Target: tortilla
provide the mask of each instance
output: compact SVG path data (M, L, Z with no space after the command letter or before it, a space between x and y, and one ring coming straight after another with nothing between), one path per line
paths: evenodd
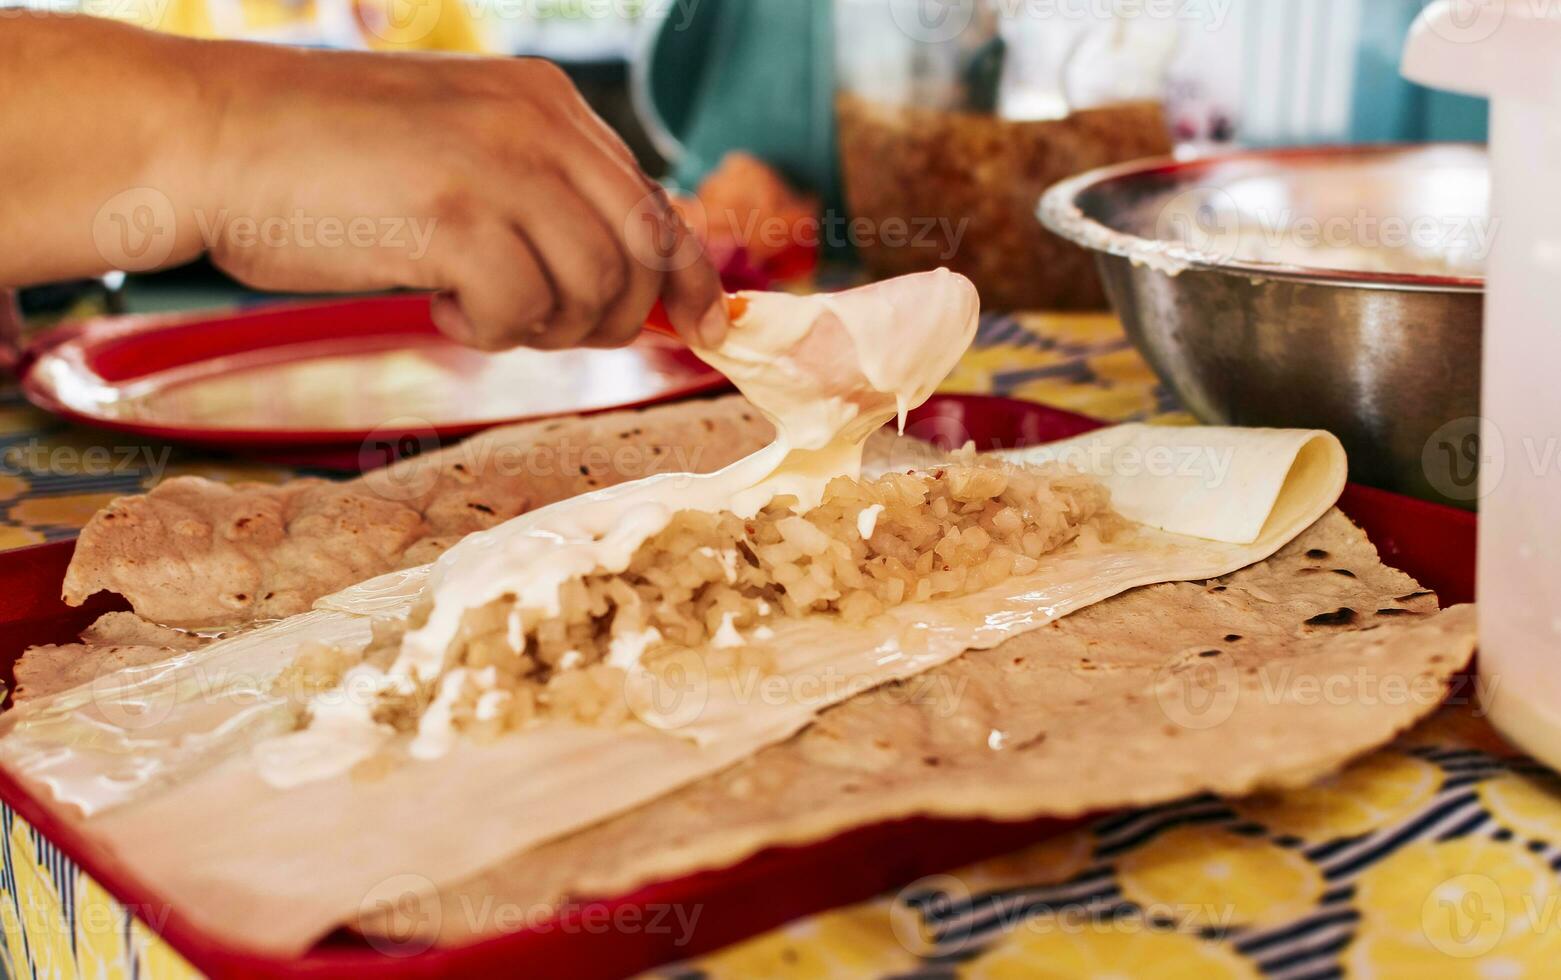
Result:
M13 702L18 704L64 691L126 668L155 664L182 652L196 649L208 642L207 638L154 624L128 612L112 612L103 615L81 634L82 643L32 647L18 660L14 668L16 683Z
M420 574L400 573L353 588L304 617L256 630L154 667L23 710L0 745L9 769L94 812L82 829L200 926L246 948L293 953L361 910L375 883L409 869L444 887L510 867L542 896L603 893L695 868L720 866L773 843L809 840L858 823L918 812L1000 816L1077 813L1210 790L1229 792L1300 782L1390 738L1438 703L1446 680L1472 650L1472 617L1462 610L1429 620L1426 596L1406 599L1401 615L1389 600L1420 592L1407 577L1383 568L1358 531L1328 509L1342 487L1344 464L1336 441L1322 433L1204 430L1204 446L1236 454L1207 489L1203 517L1172 493L1163 514L1144 513L1134 555L1060 557L1047 581L1014 580L996 599L1002 611L980 621L903 607L924 626L928 649L885 658L869 630L835 630L804 622L780 626L781 677L848 675L836 691L751 706L714 689L707 710L670 732L547 725L490 744L462 743L444 758L282 790L263 784L245 747L289 724L272 706L267 683L304 637L327 643L362 642L369 612L408 605ZM1343 697L1308 706L1292 679L1333 680L1365 662L1370 682L1418 680L1420 698L1388 706ZM1183 673L1212 671L1238 685L1228 717L1212 727L1187 714ZM1068 621L1039 630L1048 620L1145 583L1222 575L1257 562L1222 585L1144 588L1096 609L1098 637ZM949 677L965 680L946 719L922 704L895 705L891 692ZM1176 537L1152 528L1172 523L1249 542ZM1156 434L1132 427L1101 436L1142 445ZM1208 657L1213 633L1251 639ZM1264 561L1324 514L1323 522L1281 558ZM1103 473L1114 479L1161 479L1151 472L1116 472L1117 457ZM829 705L887 681L889 685L819 716ZM1036 672L993 675L1005 657ZM1261 522L1229 520L1251 505L1267 515ZM135 743L129 754L114 748L116 725ZM95 732L91 746L78 738L82 722Z
M1204 531L1230 534L1222 519L1239 499L1255 496L1268 516L1249 543L1202 539L1157 532L1153 514L1124 543L1060 556L1036 573L949 603L900 606L875 625L844 629L808 620L776 624L776 677L789 684L786 698L743 696L731 678L712 678L708 701L680 722L646 711L647 725L615 730L550 723L488 744L462 741L440 760L408 760L365 779L342 777L283 790L263 783L249 748L291 726L291 712L268 684L305 640L343 645L367 640L369 613L406 612L427 570L390 574L322 602L314 612L226 640L152 668L135 669L13 713L0 748L11 771L47 786L56 800L91 813L83 829L202 926L245 948L294 953L357 911L366 892L387 876L414 867L437 886L459 882L524 850L542 847L727 769L799 732L832 703L954 660L969 647L987 649L1060 616L1143 584L1222 575L1267 558L1329 509L1344 483L1343 451L1327 433L1203 429L1205 445L1233 462L1211 475ZM917 643L898 646L892 618L909 617ZM1154 471L1122 469L1122 479L1159 480ZM1135 441L1155 438L1140 427L1128 430ZM791 684L816 679L834 682L806 689Z
M424 899L424 908L396 908L393 920L369 907L356 928L416 945L408 923L448 946L490 936L494 921L466 913L472 908L541 908L568 898L612 897L647 883L732 864L770 846L808 844L849 828L916 815L1001 819L1060 818L1157 803L1205 792L1234 796L1307 784L1382 745L1438 707L1452 677L1468 664L1475 643L1473 606L1438 612L1436 599L1407 575L1383 565L1364 534L1335 509L1271 559L1217 580L1139 588L984 651L975 651L909 681L858 696L825 712L804 733L632 812L529 851Z
M466 534L497 525L519 514L589 491L666 471L711 472L764 447L773 436L773 428L739 396L627 412L527 423L488 431L458 445L406 460L345 483L303 478L282 485L224 484L196 477L172 478L145 495L116 499L84 527L64 583L65 601L76 606L98 591L125 595L139 615L155 623L197 629L224 628L302 613L321 597L380 574L431 561Z

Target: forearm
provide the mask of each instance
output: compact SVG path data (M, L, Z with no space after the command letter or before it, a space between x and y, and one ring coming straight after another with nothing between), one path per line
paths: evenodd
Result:
M0 286L18 286L99 274L114 268L150 268L190 260L203 250L196 212L209 206L208 161L225 86L212 74L211 44L156 35L100 19L0 10L0 235Z
M480 346L622 345L636 335L658 296L685 337L725 330L725 309L717 274L655 185L557 67L530 59L472 59L295 50L276 45L174 39L102 21L0 9L0 287L177 264L207 252L218 267L250 287L276 291L363 291L398 287L433 291L432 317L452 337Z

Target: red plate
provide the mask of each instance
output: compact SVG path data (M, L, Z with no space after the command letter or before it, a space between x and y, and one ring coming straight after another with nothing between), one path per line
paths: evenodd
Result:
M161 925L159 933L200 970L210 975L342 977L530 974L540 976L617 977L710 951L806 914L865 899L923 877L1037 842L1073 824L1049 820L1008 823L917 818L858 828L814 845L769 849L737 865L643 888L635 893L575 907L547 924L456 949L378 951L354 936L336 934L297 961L270 960L230 950L192 926L176 908ZM1470 513L1351 485L1340 506L1365 529L1388 561L1439 592L1445 604L1473 600L1475 517ZM69 609L57 597L73 545L67 542L0 554L0 666L8 677L23 648L36 643L69 642L101 611L124 606L102 596L86 609ZM911 433L954 447L971 438L984 448L1010 448L1064 438L1100 426L1093 420L1026 402L979 396L938 396L911 416ZM163 909L153 882L138 881L0 772L0 797L118 899L131 907ZM700 911L689 942L677 943L678 930L603 929L602 922L647 923L673 905Z
M18 371L26 397L42 408L91 425L216 448L292 454L358 449L369 436L392 440L404 434L448 439L516 420L635 407L723 388L728 382L675 341L646 332L634 345L622 350L520 351L487 354L462 347L441 336L428 316L428 296L408 295L282 306L215 317L209 315L104 318L62 328L23 353Z

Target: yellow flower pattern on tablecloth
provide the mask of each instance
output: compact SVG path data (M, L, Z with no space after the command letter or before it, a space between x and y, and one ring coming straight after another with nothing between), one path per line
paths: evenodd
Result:
M4 804L0 804L0 818L7 827L0 884L0 934L2 938L9 977L60 980L191 980L201 974L106 891Z
M1268 925L1300 918L1316 904L1324 889L1323 876L1304 856L1263 839L1237 835L1225 829L1196 826L1172 828L1117 861L1117 877L1125 897L1143 908L1164 910L1184 924L1201 926Z
M1395 745L1317 786L1240 802L1191 801L1091 822L1038 845L952 872L959 901L911 907L891 896L806 918L693 962L656 971L660 976L759 977L885 976L1204 978L1294 975L1297 951L1317 947L1304 972L1366 978L1471 977L1486 980L1555 976L1561 959L1561 890L1552 866L1561 866L1561 796L1474 711L1447 707ZM0 930L13 977L90 977L183 980L199 973L172 947L5 807L0 876ZM285 478L287 469L200 456L65 426L0 391L0 550L72 534L110 495L144 491L153 459L164 476L188 472L228 480ZM1181 424L1188 421L1106 315L990 317L975 349L949 380L950 390L1015 394L1101 417ZM79 470L83 452L101 444L142 462L89 480ZM17 464L77 459L77 471Z
M1112 314L1103 313L1026 313L1013 318L1020 330L1035 342L1058 346L1065 350L1094 349L1107 346L1121 346L1125 341L1119 320ZM1025 346L1023 340L1007 346Z
M40 978L69 978L77 976L71 933L66 918L61 885L43 859L33 831L20 819L12 823L8 836L9 872L25 946L33 974Z
M1400 745L1435 749L1449 744L1467 746L1498 757L1513 757L1520 753L1503 740L1486 718L1478 704L1463 703L1447 706L1400 738Z
M1344 973L1349 980L1511 980L1551 980L1556 976L1561 959L1561 931L1553 929L1539 934L1527 934L1503 941L1479 955L1462 955L1441 950L1427 942L1415 942L1366 930L1357 937L1344 955Z
M158 935L138 919L132 919L131 940L138 977L159 980L195 980L202 974L193 967Z
M76 895L75 934L78 971L81 977L103 980L130 980L132 973L126 941L130 915L104 889L89 877L81 876L77 879Z
M10 510L11 518L35 527L61 526L79 528L111 501L121 495L114 493L87 493L27 498L13 505Z
M30 546L45 542L45 537L43 533L28 528L14 527L0 527L0 551Z
M1091 835L1083 831L1066 831L1043 842L998 858L991 859L973 867L966 875L970 888L978 890L991 891L1024 885L1051 885L1070 880L1088 867L1092 856L1093 846Z
M1041 844L917 884L936 883L948 900L923 904L924 923L896 923L900 940L864 931L850 951L857 959L877 951L876 976L908 976L901 963L907 952L920 952L928 980L950 970L962 977L1175 977L1264 976L1272 964L1294 971L1293 957L1309 955L1318 974L1340 969L1351 977L1399 978L1441 976L1495 979L1556 976L1561 959L1561 882L1552 866L1561 866L1561 802L1551 778L1530 774L1531 763L1489 755L1473 746L1486 738L1427 747L1409 738L1314 788L1224 804L1196 801L1101 821ZM892 922L908 912L904 902L886 898L851 909ZM710 961L695 961L657 975L699 977ZM813 946L808 954L827 958L841 954ZM774 942L775 932L752 943ZM798 923L786 929L796 942Z
M1416 842L1362 874L1358 890L1362 926L1344 957L1345 975L1362 980L1402 980L1427 976L1481 980L1522 980L1554 977L1561 966L1561 894L1551 862L1539 857L1534 848L1491 837L1473 836L1445 842ZM1489 804L1502 793L1525 794L1517 805L1521 820L1538 819L1540 825L1561 826L1561 803L1553 796L1537 792L1520 776L1505 773L1482 783L1478 794L1494 816L1499 808Z
M1448 841L1418 841L1403 848L1360 875L1356 896L1366 930L1410 942L1424 942L1449 955L1482 955L1504 939L1543 932L1555 909L1558 892L1555 875L1548 863L1520 845L1483 836L1470 836Z
M831 978L850 980L876 972L909 970L917 966L916 958L896 944L890 919L863 905L838 911L821 914L732 947L709 958L701 967L712 980L746 980L761 977L777 980L827 980Z
M1068 364L1069 357L1061 351L1035 348L1010 349L1006 348L992 348L973 351L962 360L941 386L941 390L952 393L973 394L989 393L998 387L996 379L1003 373L1041 369Z
M1360 835L1400 822L1422 808L1443 784L1442 770L1430 762L1401 753L1383 751L1305 788L1250 798L1234 805L1239 814L1275 832L1317 842Z
M1497 822L1523 839L1561 843L1561 782L1552 777L1538 778L1515 774L1508 774L1481 783L1478 792L1481 801Z
M0 435L36 432L44 429L52 424L53 420L48 414L29 405L12 402L11 404L0 408Z
M1173 932L1160 931L1137 919L1073 929L1042 916L1030 921L965 967L960 973L971 980L1072 980L1085 977L1097 980L1253 980L1260 976L1253 965L1228 949Z

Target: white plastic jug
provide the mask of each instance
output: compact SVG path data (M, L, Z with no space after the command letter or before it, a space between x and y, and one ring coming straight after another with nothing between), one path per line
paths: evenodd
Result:
M1561 5L1542 0L1440 0L1423 11L1412 30L1401 67L1414 82L1491 98L1491 216L1496 223L1488 268L1484 334L1478 587L1481 697L1493 723L1503 734L1551 767L1561 770Z

